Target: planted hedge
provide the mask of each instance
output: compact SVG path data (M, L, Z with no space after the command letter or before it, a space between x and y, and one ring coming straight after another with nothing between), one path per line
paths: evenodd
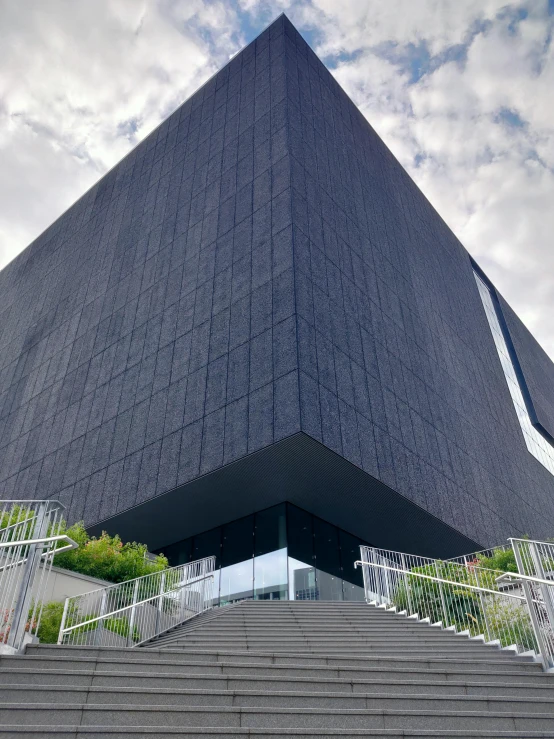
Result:
M114 583L118 583L164 570L168 567L168 560L163 554L157 555L154 559L146 558L147 546L136 542L123 543L118 535L111 536L104 531L100 537L89 537L82 521L68 527L62 521L62 531L79 544L78 548L55 556L54 564L62 568L109 581Z

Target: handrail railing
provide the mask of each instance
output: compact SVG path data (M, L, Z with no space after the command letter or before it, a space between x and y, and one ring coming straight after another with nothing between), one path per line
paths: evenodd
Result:
M213 606L213 581L216 558L213 556L164 570L66 599L58 641L59 644L133 647L141 644Z
M26 635L32 636L37 634L42 614L44 593L55 554L77 548L77 544L69 536L59 533L62 522L63 505L56 501L24 501L4 501L0 503L0 647L9 651L20 651L25 647ZM66 541L65 547L58 545Z
M515 538L510 538L509 541L513 549L523 589L530 606L530 614L539 644L539 650L544 657L544 661L550 668L554 668L554 543Z
M360 546L361 560L355 564L362 567L366 600L380 605L393 606L410 616L429 621L434 624L510 648L519 653L532 651L541 657L545 669L554 669L554 583L544 576L538 577L533 574L505 572L481 567L472 560L465 564L452 561L444 561L370 547Z

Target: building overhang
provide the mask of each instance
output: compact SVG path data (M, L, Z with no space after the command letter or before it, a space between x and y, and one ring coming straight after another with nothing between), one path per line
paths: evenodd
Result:
M207 474L88 527L91 534L98 535L104 530L111 534L119 534L124 541L142 541L152 551L274 505L287 501L378 547L433 557L446 558L480 550L480 545L304 433L298 433Z

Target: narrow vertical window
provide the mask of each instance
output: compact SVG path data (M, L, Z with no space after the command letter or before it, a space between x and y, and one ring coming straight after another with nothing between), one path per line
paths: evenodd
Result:
M508 386L522 430L528 451L554 475L554 448L551 444L532 423L524 397L524 391L521 386L518 376L511 358L506 338L499 319L496 299L491 292L490 288L478 274L474 272L475 278L485 311Z

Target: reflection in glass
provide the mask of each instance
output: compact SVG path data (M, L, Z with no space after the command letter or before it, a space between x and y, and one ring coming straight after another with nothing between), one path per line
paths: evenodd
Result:
M474 274L487 318L512 399L521 427L528 451L550 472L554 475L554 447L539 431L531 421L518 376L511 358L509 349L500 323L496 305L491 290L475 271Z
M319 600L318 592L316 582L316 571L314 567L293 558L289 556L288 561L289 587L289 600Z
M317 600L318 596L314 563L312 516L307 512L289 504L287 510L288 569L289 573L289 600Z
M253 544L254 516L251 515L222 526L221 572L220 591L220 605L253 597Z
M287 546L286 525L286 505L284 503L256 513L254 527L254 556L258 556L281 549Z
M345 601L363 602L365 599L365 593L364 588L344 580L343 583L343 592ZM359 572L362 572L361 567Z
M192 561L215 555L216 559L216 568L220 567L221 539L221 528L216 528L198 535L193 538L193 543L191 557ZM181 543L186 546L186 541ZM169 562L173 565L173 561Z
M366 543L295 506L283 503L171 545L163 550L172 566L212 555L216 555L216 570L214 578L214 603L222 605L244 599L275 600L364 600L362 572L353 568L353 564L359 557L359 546Z
M168 559L172 567L187 563L193 559L192 552L193 538L189 538L187 539L168 546L164 548L163 553Z
M362 568L354 569L354 562L360 559L360 553L359 546L363 545L363 541L342 530L339 530L339 541L341 560L343 583L343 596L345 601L364 601L365 597Z
M244 561L253 557L253 546L254 516L250 515L227 524L222 527L222 540L221 563L222 567L226 567L230 565Z
M276 551L271 552L255 557L254 564L255 599L278 600L287 600L287 549L284 547Z
M313 524L315 549L316 573L316 581L319 600L336 601L342 600L342 576L340 560L338 533L338 528L322 520L314 517Z
M220 605L219 591L220 593L220 580L221 570L217 569L214 573L214 577L212 593L213 600L215 605Z
M253 596L253 558L221 569L220 576L220 605L224 605L230 603L240 600L251 599Z

